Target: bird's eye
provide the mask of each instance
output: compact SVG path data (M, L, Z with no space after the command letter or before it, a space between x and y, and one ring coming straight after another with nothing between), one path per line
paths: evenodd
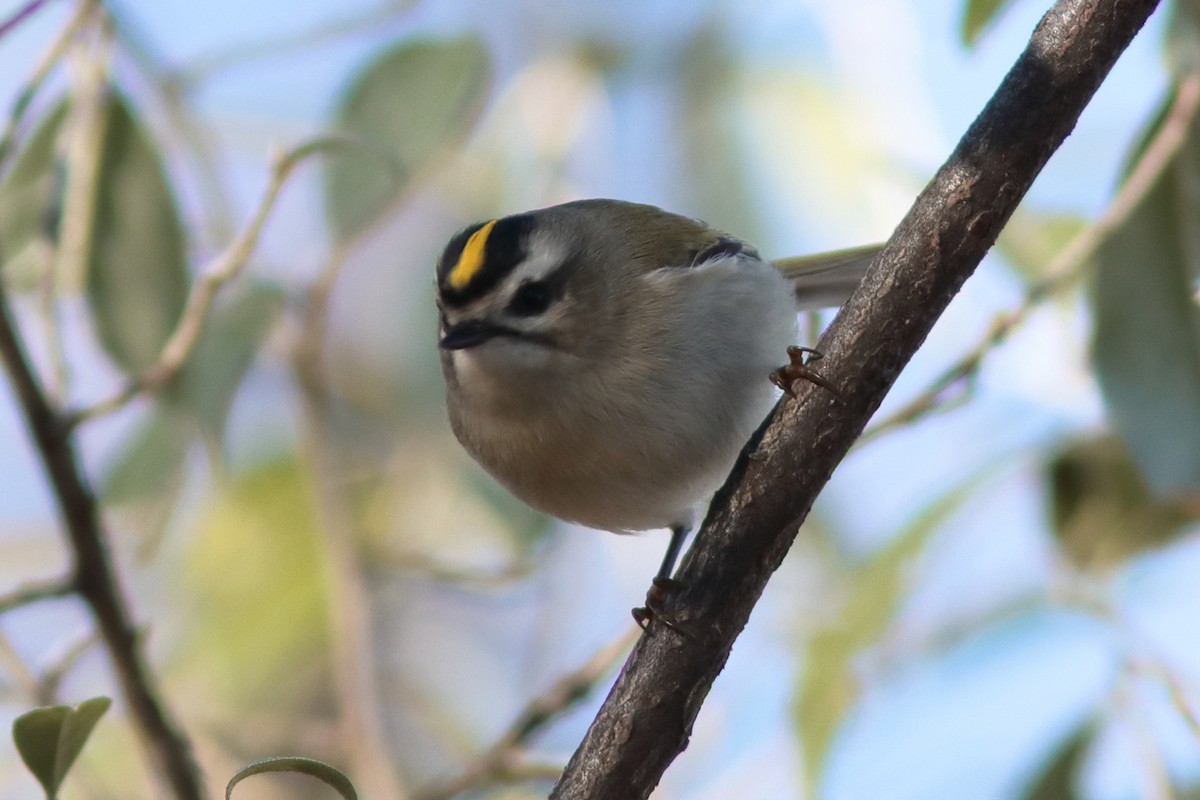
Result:
M550 305L553 299L553 293L550 286L546 282L540 281L524 281L518 288L509 303L509 310L513 313L520 316L534 316L544 313Z

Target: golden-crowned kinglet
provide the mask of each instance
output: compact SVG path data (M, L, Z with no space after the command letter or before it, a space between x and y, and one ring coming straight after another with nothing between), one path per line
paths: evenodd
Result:
M741 448L772 405L775 393L767 378L796 337L797 309L840 304L854 288L878 248L868 247L772 263L762 259L753 247L700 222L647 205L595 198L474 224L455 235L436 267L441 353L450 423L462 446L495 478L528 505L561 519L615 532L670 527L674 536L659 577L668 577L697 504L722 483Z

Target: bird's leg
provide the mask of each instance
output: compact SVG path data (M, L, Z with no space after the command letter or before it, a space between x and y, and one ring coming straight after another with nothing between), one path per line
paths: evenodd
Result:
M787 351L790 363L772 372L769 377L775 385L791 396L795 396L794 383L799 380L806 380L827 390L839 399L843 399L842 394L829 382L811 368L812 364L824 357L822 353L811 348L799 346L788 346Z
M655 577L656 580L661 579L670 580L674 570L676 562L689 532L689 526L676 525L671 527L671 537L661 565Z
M664 610L666 596L669 592L678 588L680 584L671 577L677 560L689 531L689 526L677 525L671 527L671 539L658 572L652 580L652 584L646 595L646 606L632 609L632 614L637 624L645 631L652 620L657 619L676 632L687 635Z

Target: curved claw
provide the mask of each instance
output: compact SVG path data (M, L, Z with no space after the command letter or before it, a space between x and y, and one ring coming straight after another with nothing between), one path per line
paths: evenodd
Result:
M680 588L681 584L673 579L657 576L652 580L652 584L646 595L646 606L633 608L631 612L635 621L643 631L648 631L651 622L657 620L673 631L686 638L694 638L665 608L665 602L667 594Z
M800 380L806 380L827 390L840 400L845 400L840 391L818 373L811 369L811 364L823 358L823 354L815 349L799 346L788 346L787 351L790 363L770 373L770 378L773 383L791 397L795 397L795 383Z

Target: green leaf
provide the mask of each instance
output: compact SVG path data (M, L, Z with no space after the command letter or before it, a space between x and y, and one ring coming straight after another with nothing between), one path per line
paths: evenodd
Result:
M1092 299L1095 322L1092 350L1099 381L1111 419L1152 490L1161 496L1195 494L1200 486L1200 378L1200 307L1194 294L1200 269L1200 193L1195 190L1200 177L1200 143L1194 125L1189 139L1145 197L1099 248Z
M353 77L336 110L334 124L337 129L362 143L362 149L327 159L324 174L324 195L328 221L335 238L343 243L370 225L396 200L411 181L437 157L449 154L470 131L479 112L490 80L489 60L483 44L475 37L450 40L406 42L386 48Z
M1153 496L1124 445L1117 437L1110 436L1072 443L1053 459L1048 465L1055 534L1061 548L1079 566L1089 568L1110 567L1143 550L1161 545L1176 536L1190 517L1184 508Z
M108 697L95 697L80 703L77 707L59 706L38 708L19 716L13 723L13 739L21 758L43 787L48 798L55 798L62 783L98 721L112 703Z
M178 414L160 404L155 405L132 432L127 435L117 456L105 471L101 486L101 494L106 504L122 504L154 498L177 487L181 479L186 453L193 436L193 430Z
M173 193L154 143L123 98L115 94L107 101L94 207L94 218L87 260L87 293L93 321L103 348L127 374L137 375L154 363L179 318L189 287L184 235Z
M252 281L240 285L231 296L225 298L211 310L195 346L176 381L172 383L166 394L170 400L186 409L195 419L203 433L218 442L222 438L227 417L237 391L283 307L284 293L280 287L266 282Z
M358 800L354 786L344 773L325 763L314 759L302 757L280 757L269 758L253 763L238 771L231 779L226 788L226 800L231 800L234 787L247 777L258 774L286 772L303 774L316 778L337 791L346 800Z
M906 569L914 557L921 553L932 535L948 517L992 472L986 470L935 502L866 563L856 569L849 580L849 594L836 619L813 636L809 644L796 704L798 722L810 797L814 796L830 746L842 720L858 699L859 687L852 673L852 660L865 647L877 641L885 632L904 595Z
M47 259L53 257L48 245L56 239L62 197L58 169L58 141L69 103L64 99L58 102L43 116L18 152L11 167L0 184L0 262L9 285L26 291L36 286ZM47 250L39 256L32 252L40 245Z
M1094 727L1090 720L1068 738L1034 779L1028 788L1021 796L1023 800L1075 800L1081 796L1075 786L1075 780L1095 733Z
M1010 4L1012 0L966 0L964 7L960 30L961 41L968 46L975 45L981 35L996 19L1004 8Z

